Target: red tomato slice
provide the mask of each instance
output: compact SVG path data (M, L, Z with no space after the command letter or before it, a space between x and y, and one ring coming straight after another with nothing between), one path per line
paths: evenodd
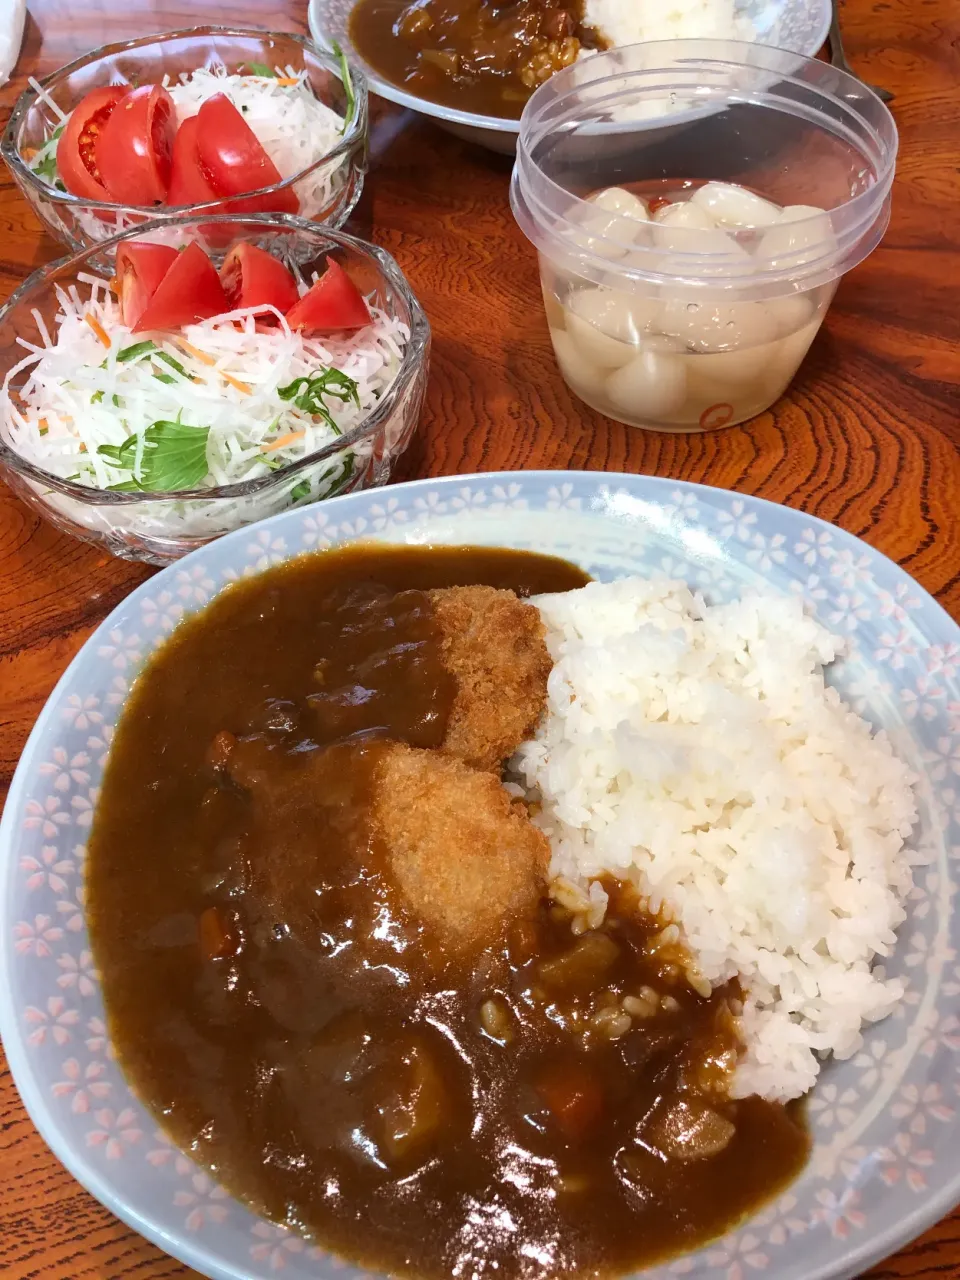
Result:
M230 310L272 305L283 314L298 301L298 292L295 280L286 267L269 253L251 244L242 242L228 252L220 271L220 278Z
M99 137L115 108L128 92L125 86L112 86L93 90L82 99L72 112L57 145L57 165L62 181L70 193L88 199L109 202L111 197L102 181L97 164L96 149Z
M114 201L146 207L165 200L170 179L171 156L175 127L175 108L169 93L160 85L144 85L129 92L111 115L100 135L96 145L96 160L104 184Z
M198 116L193 116L184 121L178 129L173 143L170 182L167 194L167 203L172 206L191 205L209 202L218 199L218 194L210 184L200 166L197 145Z
M134 327L169 270L178 256L177 250L170 246L137 241L127 241L118 246L116 257L117 290L119 294L122 319L127 326Z
M151 330L170 330L221 314L228 309L222 286L214 266L205 252L194 242L178 253L134 327L136 333Z
M362 328L371 322L372 317L361 293L349 276L335 260L328 259L325 274L287 311L286 318L290 328L318 332Z
M192 206L218 201L219 195L209 182L200 165L197 148L198 117L187 118L180 126L174 139L170 185L167 196L167 203L172 206ZM225 248L236 237L237 229L231 225L217 226L207 224L200 228L205 240L214 248ZM228 211L228 202L222 202L210 209L213 214L222 214Z
M226 196L238 196L282 182L281 175L238 110L225 94L217 94L203 102L198 113L197 146L200 165L208 181L219 194ZM289 187L259 198L231 203L230 212L272 212L295 213L299 211L299 201L294 191Z

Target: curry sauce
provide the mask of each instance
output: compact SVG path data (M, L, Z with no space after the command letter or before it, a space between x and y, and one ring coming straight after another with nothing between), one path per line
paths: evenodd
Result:
M466 111L517 119L531 93L554 73L575 62L581 48L596 49L604 46L598 32L584 23L582 0L358 0L351 14L349 29L352 45L375 71L417 96Z
M607 878L606 917L593 929L570 895L540 893L529 911L511 918L479 955L444 952L398 890L375 824L377 777L392 754L435 756L454 697L427 591L456 584L485 583L527 594L580 587L585 575L561 561L526 553L472 549L391 548L373 545L301 558L232 587L177 629L139 678L117 730L93 827L88 862L89 925L115 1047L132 1086L176 1143L251 1206L371 1270L436 1277L594 1275L624 1272L715 1237L776 1192L801 1168L809 1145L799 1113L755 1098L730 1102L725 1091L737 1053L735 985L701 995L686 981L674 929L644 913L631 886ZM442 840L450 859L467 858L470 798ZM480 795L500 789L492 776L473 769ZM517 802L508 821L527 823Z

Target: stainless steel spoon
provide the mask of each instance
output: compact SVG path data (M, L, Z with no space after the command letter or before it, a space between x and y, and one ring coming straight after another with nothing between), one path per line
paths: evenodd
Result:
M829 14L829 30L826 35L829 43L829 59L832 65L842 72L847 72L873 91L882 102L893 102L893 96L888 88L882 88L875 84L869 84L856 73L847 60L844 50L844 43L840 35L840 14L837 9L837 0L833 0Z
M888 103L894 99L894 94L885 89L862 80L850 65L844 53L839 25L839 17L837 0L833 0L831 7L831 19L828 34L828 39L830 50L830 61L833 66L852 75L858 79L870 89L883 101Z

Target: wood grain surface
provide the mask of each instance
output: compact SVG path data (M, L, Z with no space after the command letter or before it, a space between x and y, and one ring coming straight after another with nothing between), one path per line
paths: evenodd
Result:
M512 220L506 198L510 162L454 140L428 124L380 103L374 113L371 174L352 228L395 254L430 316L435 336L431 381L419 436L404 461L402 477L535 467L621 470L702 481L787 503L839 524L897 560L955 616L960 618L960 306L960 4L955 0L847 0L840 14L848 52L860 75L893 90L901 143L892 222L882 246L842 282L823 328L786 399L748 425L704 436L660 435L625 428L586 409L567 392L554 364L542 311L534 255ZM54 531L0 487L0 799L40 707L91 629L151 570L116 560ZM50 1153L25 1114L0 1051L0 1272L7 1280L178 1279L193 1274L123 1226L85 1192ZM306 0L70 0L31 0L24 46L14 79L0 93L3 120L28 75L43 75L102 42L208 21L305 31ZM36 266L59 255L5 173L0 178L0 301ZM869 1273L870 1279L960 1277L960 1212Z

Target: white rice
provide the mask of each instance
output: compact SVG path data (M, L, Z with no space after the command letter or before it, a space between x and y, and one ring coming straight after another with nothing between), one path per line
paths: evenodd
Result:
M707 39L751 39L752 30L750 22L737 14L734 0L671 0L668 4L660 0L585 0L585 22L599 31L615 48L651 41L684 38Z
M536 820L552 840L552 873L583 887L603 870L634 879L653 910L677 921L700 975L716 986L738 976L747 994L740 1026L746 1047L733 1091L782 1099L802 1095L815 1083L821 1055L851 1056L861 1045L860 1025L887 1016L904 991L870 962L891 953L911 879L911 856L902 848L916 818L911 775L888 745L824 683L823 670L843 644L807 615L795 598L767 595L709 607L680 583L629 578L538 599L555 665L549 683L547 715L536 739L522 746L512 766L541 806Z
M742 10L741 0L604 0L586 0L584 21L602 35L611 49L630 48L629 65L633 71L658 69L660 56L650 43L678 39L755 41L761 39L768 45L779 45L780 19L765 13L762 33ZM640 88L625 81L619 86L610 78L605 83L603 101L596 104L607 118L618 121L656 119L702 106L697 87L664 86L661 76L657 84L648 79ZM585 80L589 82L595 73L588 66L596 51L581 48L578 58ZM728 69L725 76L728 89L734 91L744 76ZM610 97L618 86L621 92L615 102Z

